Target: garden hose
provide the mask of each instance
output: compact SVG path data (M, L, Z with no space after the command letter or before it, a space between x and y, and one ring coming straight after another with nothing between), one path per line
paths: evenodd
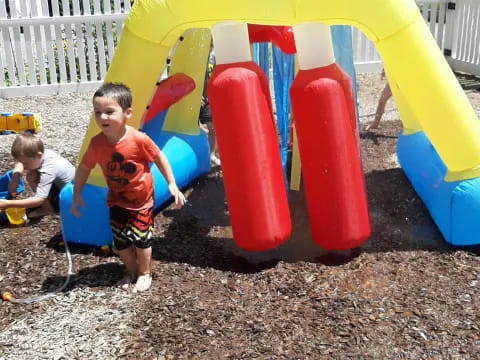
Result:
M27 298L16 298L9 292L0 290L0 296L4 301L8 301L14 303L19 303L26 304L39 302L50 298L55 296L64 289L68 284L70 280L72 272L72 263L71 254L68 245L68 243L64 240L65 252L68 263L67 275L65 280L63 284L57 289L53 291L37 297Z

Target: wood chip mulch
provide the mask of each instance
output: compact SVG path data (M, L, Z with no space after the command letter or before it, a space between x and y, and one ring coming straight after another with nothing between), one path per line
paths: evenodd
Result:
M180 210L168 208L156 217L152 289L142 294L129 294L116 288L115 284L123 272L118 257L103 254L99 249L70 245L74 272L67 287L54 298L30 304L0 303L0 359L354 359L480 359L480 257L478 248L454 248L445 243L425 208L396 162L395 147L401 126L397 112L389 114L379 130L361 133L361 143L373 231L371 239L357 251L330 255L317 248L309 238L302 192L292 194L292 218L304 220L295 222L293 239L277 249L260 254L251 254L238 250L233 242L226 205L221 170L216 169L188 190L189 205ZM0 229L0 289L10 291L18 298L35 297L59 288L65 280L67 265L58 216L48 216L38 223L16 228L4 226ZM9 154L3 153L0 157L0 174L12 165Z

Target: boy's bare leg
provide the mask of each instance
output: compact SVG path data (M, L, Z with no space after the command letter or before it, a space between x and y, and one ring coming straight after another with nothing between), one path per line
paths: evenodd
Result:
M39 181L39 175L37 170L36 170L27 171L27 172L25 176L27 184L28 184L33 192L37 192L36 191Z
M42 206L28 213L28 218L31 219L48 215L56 213L54 208L48 199L47 199Z
M144 249L140 248L135 248L136 254L136 258L138 263L137 267L138 271L138 274L143 274L150 273L151 269L151 266L152 248L150 247Z
M127 290L131 282L137 278L138 274L138 267L136 253L135 249L133 246L122 250L118 250L118 254L120 258L126 267L127 275L120 280L119 284L122 289Z
M389 99L392 95L390 87L388 82L382 91L377 107L374 121L366 128L367 130L374 129L378 128L379 124L384 113L386 104Z
M138 263L138 278L135 286L132 292L140 292L148 290L150 288L152 280L151 273L151 266L152 248L150 247L144 249L140 248L136 248L136 256Z
M206 133L207 134L209 134L209 130L206 124L202 123L199 123L199 125L200 129Z
M215 131L213 127L213 123L209 122L207 126L208 126L208 137L210 149L210 153L211 161L214 165L219 166L221 165L221 162L217 155L217 143L216 138Z
M31 219L53 214L55 213L54 207L52 205L49 200L46 200L42 206L28 213L28 218ZM35 193L39 182L39 176L38 171L34 170L32 171L28 171L26 175L26 180L32 191Z

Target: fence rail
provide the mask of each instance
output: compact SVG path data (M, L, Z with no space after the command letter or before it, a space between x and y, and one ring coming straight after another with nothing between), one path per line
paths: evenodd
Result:
M130 9L130 0L0 0L0 97L90 90L97 87L104 77L110 64L117 43L121 35L123 23ZM459 0L455 1L439 0L418 2L420 10L434 37L453 69L480 76L480 0ZM374 46L359 30L353 28L354 61L358 72L379 71L382 66L381 59Z

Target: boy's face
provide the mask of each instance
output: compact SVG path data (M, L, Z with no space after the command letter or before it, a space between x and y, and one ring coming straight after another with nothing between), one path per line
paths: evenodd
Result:
M20 156L17 160L18 162L22 163L25 170L29 170L30 171L39 169L41 165L43 157L43 153L39 152L35 157Z
M113 140L118 140L124 135L126 123L132 117L132 110L130 107L124 111L115 99L107 97L95 97L93 100L93 105L96 123L107 138Z

